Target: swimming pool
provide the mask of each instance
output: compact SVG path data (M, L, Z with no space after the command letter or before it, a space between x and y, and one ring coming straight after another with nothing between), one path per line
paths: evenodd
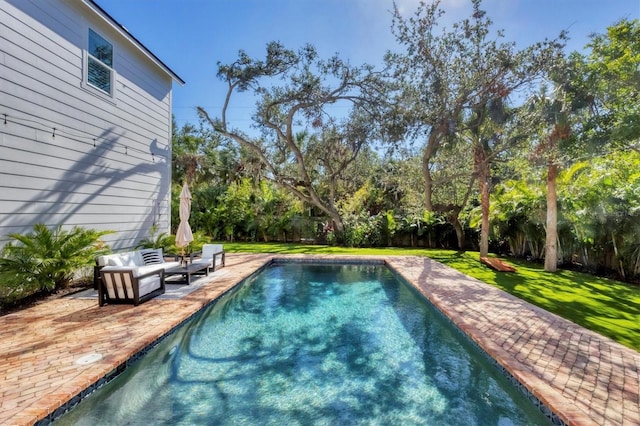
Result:
M195 316L117 378L97 391L59 421L60 424L459 424L477 425L546 424L550 422L493 365L426 301L387 268L380 265L340 265L285 263L271 265Z

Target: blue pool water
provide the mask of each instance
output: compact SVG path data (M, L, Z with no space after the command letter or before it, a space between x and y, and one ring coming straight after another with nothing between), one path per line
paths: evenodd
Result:
M170 425L370 425L536 425L549 423L546 417L426 301L385 267L380 265L341 265L285 263L270 266L192 318L114 380L97 391L60 420L59 424Z

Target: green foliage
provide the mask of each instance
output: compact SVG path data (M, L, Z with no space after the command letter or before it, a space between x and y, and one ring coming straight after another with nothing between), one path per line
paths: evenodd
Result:
M613 154L576 163L558 176L558 190L560 205L558 220L558 242L561 263L581 266L592 272L607 273L613 270L621 277L628 280L637 280L640 276L640 262L638 246L640 239L640 160L640 153L613 153ZM491 216L494 239L507 241L509 248L508 253L522 257L529 256L537 260L541 257L544 243L544 196L541 182L533 180L529 182L524 180L507 181L497 186L492 196ZM473 212L476 219L479 213Z
M252 211L252 199L256 199L253 195L253 183L249 178L230 184L225 193L221 195L218 199L214 210L217 221L216 232L213 233L213 237L217 239L222 239L233 241L239 236L247 235L247 231L252 227L255 217Z
M352 215L344 217L345 223L345 245L352 247L377 247L381 245L382 239L381 233L382 231L383 216L379 215L373 216L369 216L366 212L362 212L359 216Z
M230 158L229 153L230 148L222 143L220 136L205 129L186 124L181 129L174 129L172 145L172 179L179 184L186 182L191 186L197 186L202 183L223 179L226 171L233 169L232 165L224 163ZM237 157L233 151L231 158Z
M530 256L535 259L541 259L544 253L544 230L545 204L542 184L528 184L524 181L507 181L497 186L492 194L491 207L491 213L492 235L495 240L505 240L509 249L508 253L521 257ZM478 219L479 213L474 210L474 221Z
M338 183L345 178L347 169L356 159L360 151L373 138L376 120L371 115L385 87L379 75L368 64L356 67L336 55L323 61L313 46L306 45L296 51L285 48L280 42L270 42L267 46L265 59L252 58L245 51L239 51L237 60L229 64L218 63L218 77L227 84L226 99L219 118L212 118L202 107L197 108L200 115L219 135L250 152L260 165L254 177L271 181L306 204L322 210L338 228L342 228L342 220L336 209ZM253 126L261 135L254 136L230 126L226 117L230 99L242 92L250 92L256 100L256 109L252 116ZM332 109L335 104L348 106L349 110L337 117ZM224 230L231 239L235 230L231 227Z
M398 226L393 211L385 211L372 216L363 211L359 215L351 214L347 214L343 215L344 223L345 226L341 241L338 240L335 230L331 230L327 237L330 244L334 245L339 243L348 247L384 247L390 245L398 229Z
M640 276L640 259L638 255L638 243L640 236L640 154L633 152L610 155L585 162L578 163L563 176L563 187L562 194L566 208L566 216L571 222L575 237L581 248L576 253L582 263L594 271L604 268L614 269L624 278L630 279ZM615 264L607 264L603 261L612 254L615 260Z
M380 189L373 186L371 180L368 180L350 196L345 198L342 206L341 207L342 214L349 214L353 215L364 211L373 214L377 214L377 209L376 207L380 205L382 196Z
M172 247L175 245L175 237L170 235L165 232L159 232L158 226L154 224L150 229L149 236L140 240L135 248L138 249L145 248L162 249L164 253L171 252Z
M174 245L169 249L169 253L178 254L184 253L189 254L201 251L203 245L211 242L211 238L207 236L207 235L200 231L195 231L197 232L193 232L193 241L183 248L175 246L175 238L174 241Z
M214 239L233 241L237 239L255 241L285 240L291 237L294 221L298 226L301 222L299 219L303 213L302 203L296 198L267 181L256 182L248 178L241 178L224 187L215 186L207 187L192 192L192 209L190 221L192 229L200 230Z
M145 248L162 249L164 254L189 254L193 252L200 251L203 244L209 243L212 240L203 231L197 231L193 232L194 239L185 247L178 247L175 243L175 235L170 235L165 232L159 232L158 227L155 225L151 227L149 236L140 240L135 248L140 249Z
M606 34L594 34L587 47L590 51L587 56L581 58L582 83L590 90L592 95L590 99L594 113L585 124L583 137L590 139L592 145L612 144L617 147L640 149L640 68L640 20L636 19L630 20L624 19L607 28Z
M61 225L52 230L43 224L35 224L32 232L24 234L9 234L15 241L10 242L4 246L0 260L0 284L2 288L0 295L5 301L23 297L36 292L53 292L68 286L78 271L84 267L94 265L95 257L110 251L99 238L113 231L99 231L77 227L67 230L63 229Z

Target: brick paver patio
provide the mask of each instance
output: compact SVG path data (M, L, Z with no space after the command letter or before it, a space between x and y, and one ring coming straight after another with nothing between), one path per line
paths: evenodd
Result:
M640 353L533 306L495 288L479 282L429 259L397 256L384 258L389 265L411 283L477 343L569 425L640 425ZM226 268L204 279L211 281L180 299L153 299L137 307L122 305L98 307L97 300L65 298L49 302L0 318L0 425L28 425L44 419L72 398L214 299L272 259L274 255L251 255L229 254ZM90 364L77 363L84 355L101 354L102 359Z

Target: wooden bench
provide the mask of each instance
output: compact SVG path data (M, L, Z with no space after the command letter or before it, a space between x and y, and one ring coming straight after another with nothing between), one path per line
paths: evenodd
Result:
M502 272L516 272L517 270L516 268L508 264L497 258L489 257L481 257L480 260L482 263L497 271Z

